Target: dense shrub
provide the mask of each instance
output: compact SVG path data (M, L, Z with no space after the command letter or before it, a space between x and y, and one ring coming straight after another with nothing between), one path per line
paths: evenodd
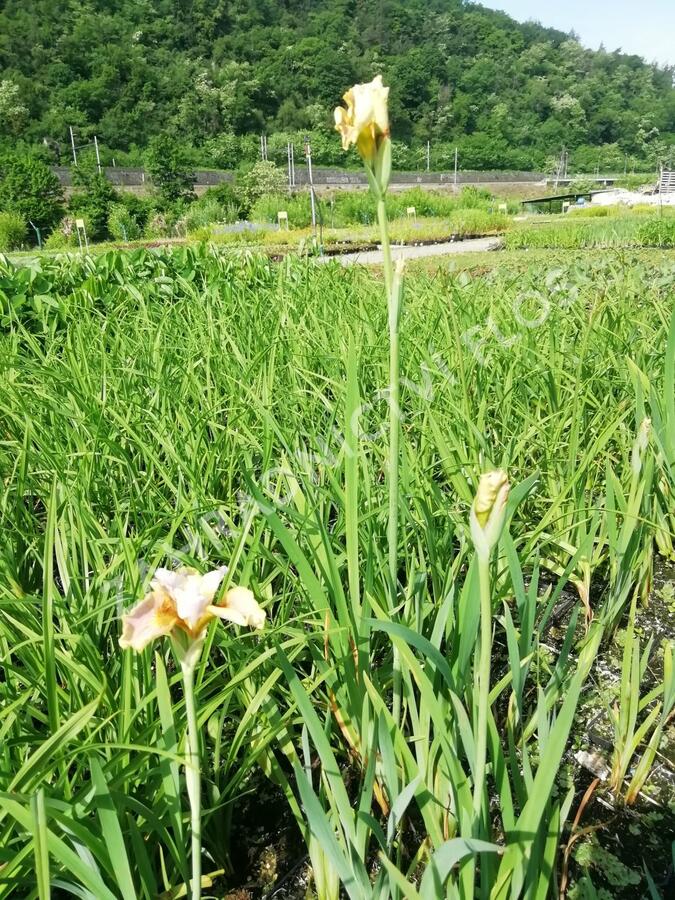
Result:
M615 183L615 187L622 188L629 190L637 190L646 186L654 186L657 180L656 175L652 172L650 173L634 173L626 174L618 178Z
M592 178L579 177L575 177L569 186L570 193L587 193L589 194L598 187L596 183Z
M163 212L157 212L148 218L144 232L144 236L150 238L159 238L169 236L171 232L171 222Z
M190 208L186 203L176 203L163 209L152 212L148 218L144 230L144 236L149 237L171 237L184 236L187 232L187 215Z
M132 193L120 192L118 202L126 208L131 219L135 223L137 228L141 233L144 231L149 218L157 212L158 208L156 199L153 195L145 196L141 196Z
M205 143L204 150L207 160L211 165L223 170L235 169L240 160L239 138L235 135L231 133L223 133L212 138Z
M418 217L450 218L459 210L483 210L487 213L497 204L489 192L469 185L458 194L414 188L403 192L391 192L386 196L387 215L393 220L407 217L407 208L414 207ZM317 194L318 219L327 227L337 228L358 225L371 225L377 222L375 201L369 191L341 191L331 194ZM252 221L276 223L279 210L287 210L291 227L307 227L311 222L311 207L309 193L301 192L290 197L281 195L266 195L258 199L249 212Z
M142 234L142 229L126 205L119 203L111 206L108 218L108 230L112 238L119 241L130 241L139 239Z
M213 202L217 203L221 210L221 221L228 223L233 223L243 218L243 211L239 193L232 182L223 182L207 189L198 202L202 204L209 204Z
M273 195L267 195L258 199L250 211L249 217L253 222L262 223L278 223L278 211L286 211L288 214L289 228L303 228L311 225L311 208L310 197L308 193L300 193L293 196ZM322 212L325 224L330 225L330 217L326 215L327 205L325 200L322 205Z
M52 229L61 219L64 213L63 191L60 182L48 165L38 159L28 156L11 156L0 159L0 211L14 212L26 222L30 222L45 233Z
M675 248L675 218L654 218L640 224L637 230L637 241L643 246L665 248Z
M216 185L209 187L204 193L200 199L203 201L214 199L218 201L221 205L226 206L238 205L239 201L239 195L233 183L228 181L224 181Z
M77 166L71 167L71 176L75 190L69 201L69 210L75 218L85 218L88 241L102 241L109 238L108 222L112 206L120 202L120 197L111 183L103 173L99 172L93 157L81 155Z
M197 202L191 205L185 214L185 222L188 234L211 224L236 221L237 208L221 204L216 197L208 197L206 195Z
M331 220L334 227L341 227L354 224L359 225L369 225L376 222L376 206L375 201L370 192L362 191L346 191L336 193L325 205L331 212ZM391 204L391 196L388 200Z
M43 245L46 250L54 251L71 249L77 247L78 243L75 235L71 230L67 233L60 227L50 233Z
M285 172L273 163L265 161L259 161L238 176L236 185L237 195L243 211L247 214L259 199L266 195L282 195L287 186L287 180Z
M23 218L14 212L0 212L0 252L4 252L19 249L25 241L27 236L27 225Z

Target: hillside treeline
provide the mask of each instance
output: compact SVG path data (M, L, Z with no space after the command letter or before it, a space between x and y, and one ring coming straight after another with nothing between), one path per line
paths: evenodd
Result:
M530 23L519 24L505 14L458 0L7 0L0 11L0 150L41 145L54 162L69 155L69 126L73 126L78 144L85 144L97 134L106 161L142 162L145 149L161 135L179 135L196 164L229 168L259 153L259 133L267 133L270 156L283 160L287 140L311 133L316 161L329 164L344 161L331 129L331 110L347 87L380 72L391 86L391 109L398 166L423 166L427 141L431 141L433 167L450 166L458 145L463 168L542 168L566 146L577 169L654 165L668 156L675 141L675 95L672 70L648 64L637 56L584 49L573 36Z

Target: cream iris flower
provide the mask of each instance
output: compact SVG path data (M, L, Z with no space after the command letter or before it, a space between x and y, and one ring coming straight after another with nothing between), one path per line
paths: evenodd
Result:
M481 476L477 492L474 501L474 511L479 524L484 528L500 494L503 496L502 504L508 495L508 480L506 472L502 470L495 470Z
M341 134L343 149L347 150L354 143L362 158L370 164L374 162L382 142L390 133L388 110L388 100L389 88L383 85L381 76L377 76L369 83L355 85L343 95L347 107L336 107L335 112L335 128Z
M150 593L123 617L123 631L120 640L120 647L140 651L156 638L181 631L190 642L201 642L211 618L217 617L241 625L261 629L264 625L266 614L255 600L251 591L243 587L234 587L228 590L220 604L214 605L213 601L227 569L223 567L202 575L192 568L183 567L175 571L162 568L157 569L151 582Z
M488 556L498 541L504 522L509 491L510 487L507 474L504 470L497 470L482 474L470 513L470 522L472 539L476 550L479 555Z

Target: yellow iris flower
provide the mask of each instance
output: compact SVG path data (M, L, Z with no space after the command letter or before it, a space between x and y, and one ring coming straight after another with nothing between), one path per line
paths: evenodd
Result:
M364 84L357 84L344 94L345 107L337 107L334 114L336 130L341 134L343 149L347 150L354 143L364 161L373 165L382 142L390 133L388 110L388 100L389 88L383 85L381 76L376 76L371 82Z

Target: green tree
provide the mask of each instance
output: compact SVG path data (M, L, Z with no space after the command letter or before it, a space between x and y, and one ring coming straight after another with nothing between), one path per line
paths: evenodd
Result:
M0 83L0 134L17 134L28 117L28 108L21 102L19 87L13 81L3 79Z
M191 196L194 179L193 172L183 145L169 135L162 135L152 140L147 156L147 167L153 182L164 202L171 203Z
M277 195L283 193L287 183L286 173L272 162L266 161L259 161L248 170L240 175L237 181L237 193L243 210L247 213L259 198L268 195Z
M205 146L205 150L208 155L208 162L213 166L223 169L235 169L240 160L240 143L238 137L231 133L223 133L209 140Z
M232 165L232 147L218 136L231 134L239 143L236 164L257 159L259 135L307 130L335 143L330 114L346 89L381 72L391 87L391 117L394 139L406 142L413 155L427 143L454 145L479 135L474 159L486 159L489 167L499 166L498 159L542 159L560 152L561 142L571 149L615 144L651 165L675 146L675 69L650 64L635 55L586 49L573 36L532 22L518 23L503 13L461 0L374 0L370 4L344 0L180 0L114 0L31 0L27 2L0 3L0 134L15 141L17 134L34 147L46 138L67 155L70 125L84 135L97 134L119 159L122 150L136 161L161 134L175 135L191 154L185 165ZM179 181L169 173L170 195L183 194Z
M49 166L40 160L25 155L4 157L0 162L0 210L14 212L46 233L58 224L65 213L63 189L58 179Z

